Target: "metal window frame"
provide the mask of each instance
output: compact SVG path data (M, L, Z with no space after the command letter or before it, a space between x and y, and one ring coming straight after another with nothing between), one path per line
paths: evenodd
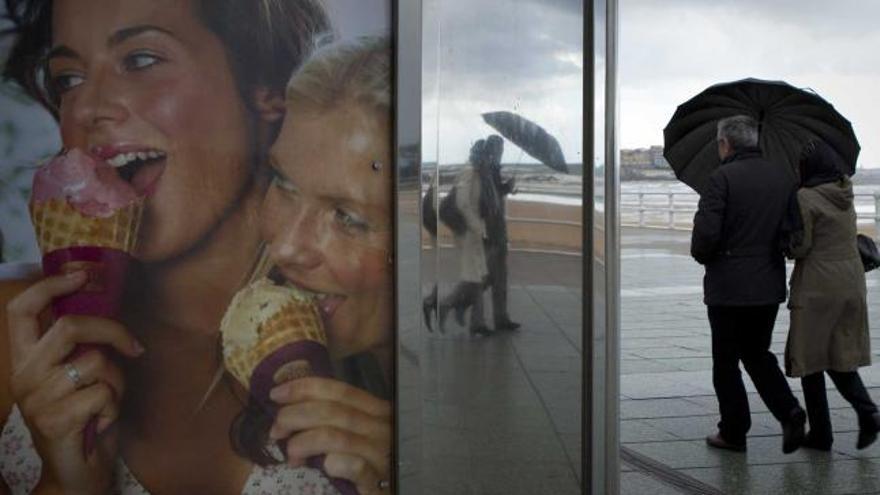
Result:
M620 250L617 63L618 31L618 0L584 0L584 47L583 150L584 172L583 245L584 263L582 296L584 357L583 361L582 430L583 493L592 495L620 493L619 402L620 380ZM396 342L395 371L398 385L395 389L394 485L398 494L421 493L419 473L424 456L420 442L421 396L419 385L407 386L404 381L421 378L417 357L408 369L420 376L403 376L400 357L406 341L419 345L421 293L420 267L422 246L420 240L421 114L422 0L395 1L392 7L395 55L395 104L394 147L396 151L395 198L395 265ZM600 151L604 160L604 199L602 212L596 210L594 168L587 166ZM605 111L601 117L596 115L595 106L597 95L596 46L604 46L605 63L601 87ZM605 229L601 239L596 238L594 226L600 214ZM600 149L594 139L597 126L604 128L604 138ZM604 15L605 23L597 28L597 12ZM596 240L603 242L603 252L596 251ZM598 307L594 305L597 298L603 302Z
M408 352L406 347L420 349L420 306L421 226L420 217L421 136L422 6L421 0L399 0L392 3L393 46L395 61L393 69L395 109L394 128L395 172L394 176L395 232L395 339L394 448L392 454L392 475L394 491L399 494L421 493L420 480L421 460L423 456L421 438L422 404L419 361L404 363L400 356Z
M619 14L617 0L585 0L584 19L584 173L583 243L584 249L583 305L584 341L582 434L583 438L583 493L591 495L617 494L620 490L620 417L619 412L620 374L620 245L618 129L617 58ZM601 205L596 203L597 170L592 158L602 156L604 167ZM595 110L600 99L605 112L600 116ZM603 140L596 141L596 130L603 129ZM600 70L597 60L600 54L604 57L604 66Z

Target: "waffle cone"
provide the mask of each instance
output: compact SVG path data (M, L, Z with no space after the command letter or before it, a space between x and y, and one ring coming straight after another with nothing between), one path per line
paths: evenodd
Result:
M307 340L326 345L326 341L321 320L316 307L310 300L300 300L291 298L291 300L257 327L257 340L250 346L226 347L224 354L226 367L240 383L248 387L254 370L264 359L287 344Z
M137 238L144 202L140 200L116 211L108 217L88 216L81 214L64 199L51 199L45 202L31 205L31 217L36 233L39 246L44 255L56 250L76 246L89 246L109 248L131 253Z

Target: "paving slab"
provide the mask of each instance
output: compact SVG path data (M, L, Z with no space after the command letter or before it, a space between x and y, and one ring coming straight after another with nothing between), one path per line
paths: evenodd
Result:
M730 494L828 495L833 494L873 494L880 493L880 465L869 461L840 459L833 462L820 462L816 461L793 463L778 465L746 465L730 463L714 468L687 469L682 472Z
M689 233L624 228L622 236L622 321L621 437L626 447L647 456L673 472L704 482L726 493L821 494L880 493L880 445L859 451L854 447L857 430L856 415L828 381L828 394L835 436L834 451L827 453L802 449L790 455L781 454L781 427L760 399L747 374L743 374L752 413L747 454L719 451L705 445L704 437L715 430L718 419L717 406L711 379L711 336L705 307L702 302L702 268L688 257ZM652 483L653 478L642 472L628 471L621 476L622 493L661 493L666 484L646 489L642 483ZM789 319L786 308L781 306L770 347L782 364ZM880 365L861 369L863 381L875 397L880 396ZM869 301L876 301L871 308L880 307L879 271L869 274ZM874 332L871 343L874 356L880 352L880 332ZM790 386L803 404L800 380L789 379ZM880 328L880 311L870 311L871 328Z
M415 376L405 376L408 387L421 385L423 422L405 433L412 437L422 434L424 494L533 494L574 495L580 493L581 441L582 318L579 258L570 256L512 251L510 255L510 305L512 317L523 325L519 331L475 339L450 316L445 331L408 336ZM753 418L746 454L735 454L706 447L704 437L715 430L718 416L711 376L711 336L702 295L702 268L688 257L689 233L625 228L622 233L621 350L621 439L623 446L651 459L663 473L692 478L730 494L845 493L880 493L880 445L859 451L854 448L858 428L853 411L828 382L835 441L832 453L802 450L790 455L781 454L781 428L760 399L747 375L743 374ZM622 463L621 493L658 495L687 493L644 467ZM870 324L880 329L880 273L879 271L869 274ZM789 322L786 309L781 307L770 347L781 362ZM441 295L450 288L457 272L448 253L441 253L441 265L454 268L435 270L441 280ZM880 364L862 369L862 378L874 396L880 398ZM876 361L880 362L880 331L870 340ZM788 380L797 397L801 398L799 379ZM492 322L487 298L487 321Z
M622 472L620 482L621 488L620 495L643 495L647 494L656 495L680 495L686 493L678 490L661 481L649 475L639 472L630 472Z

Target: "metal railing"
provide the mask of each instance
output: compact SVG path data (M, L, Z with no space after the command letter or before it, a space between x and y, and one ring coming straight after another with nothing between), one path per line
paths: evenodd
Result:
M626 192L621 191L621 226L679 230L691 230L693 217L697 209L699 197L695 192L648 192L644 191ZM855 194L855 201L862 211L857 217L862 228L867 223L873 223L873 236L880 236L880 192ZM516 224L523 225L568 227L575 229L581 229L581 221L515 216L507 216L508 227ZM530 236L544 236L544 230L530 231L526 232ZM864 207L873 204L873 210ZM450 237L447 231L444 237Z
M699 197L696 193L688 192L639 192L621 192L621 224L627 226L687 230L692 228L693 215L696 211ZM873 220L875 232L880 234L880 192L855 194L855 201L859 204L859 198L863 199L862 203L873 203L873 212L863 212L857 216L859 220Z
M690 225L693 215L696 211L699 196L693 193L683 192L640 192L621 192L621 223L626 226L651 227L673 229L691 229ZM679 225L682 218L687 218L686 225ZM636 220L631 219L634 213L638 216Z
M534 224L557 225L576 227L581 227L581 222L565 220L559 220L540 218L512 217L507 215L506 219L508 223L519 223Z

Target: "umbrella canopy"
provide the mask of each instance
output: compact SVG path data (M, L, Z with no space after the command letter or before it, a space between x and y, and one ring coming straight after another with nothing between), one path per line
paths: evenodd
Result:
M531 156L551 168L564 173L568 173L568 168L560 146L557 140L539 125L517 114L507 111L482 113L483 120L506 138L522 149Z
M833 106L811 90L797 88L781 81L770 81L751 78L732 82L713 85L678 107L664 130L664 155L680 180L700 192L707 182L709 176L720 164L716 141L717 123L720 119L737 115L747 115L759 121L759 145L766 158L796 173L801 148L810 139L820 139L831 147L845 165L847 174L853 175L860 147L850 122L835 110Z

